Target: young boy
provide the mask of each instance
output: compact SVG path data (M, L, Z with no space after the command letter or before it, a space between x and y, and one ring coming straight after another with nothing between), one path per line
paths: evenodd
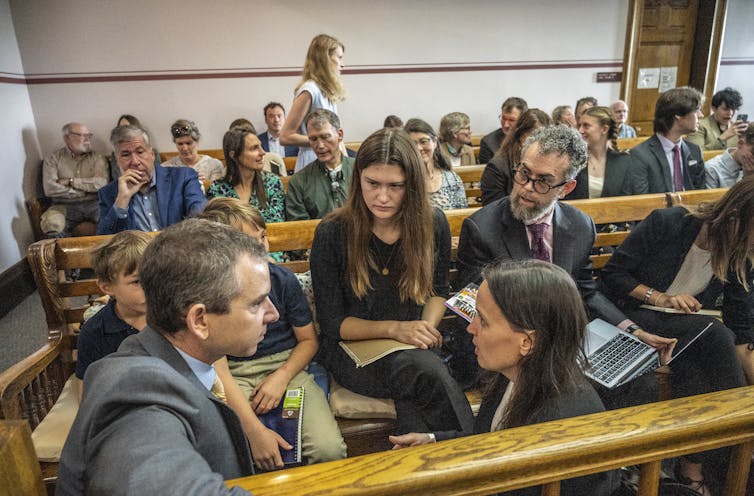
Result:
M95 250L92 255L92 264L100 290L106 295L110 297L109 302L82 325L78 339L78 354L76 370L79 398L81 398L83 381L87 367L92 363L117 350L122 341L127 337L140 331L146 326L146 303L145 296L139 281L138 264L145 249L153 237L144 232L138 231L123 231L113 236L106 242Z
M287 388L304 386L304 414L302 428L302 456L308 464L344 458L346 454L346 447L325 395L306 369L318 350L318 342L310 309L297 278L289 269L270 263L271 299L280 315L278 321L268 325L266 334L253 357L228 357L230 372L244 393L243 401L250 402L255 414L263 414L278 406ZM200 217L228 225L260 241L269 252L266 234L266 224L259 212L248 204L233 198L215 198L208 203ZM240 415L250 440L255 462L265 469L282 468L279 446L288 450L288 445L275 433L263 425L256 417L250 419ZM229 393L228 402L238 413L240 409L233 405L234 400ZM218 374L223 375L222 366L217 366Z

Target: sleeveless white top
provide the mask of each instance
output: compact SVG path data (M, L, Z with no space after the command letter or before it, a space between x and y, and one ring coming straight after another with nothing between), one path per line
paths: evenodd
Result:
M295 94L294 101L297 96L303 92L308 92L311 96L311 105L308 112L321 108L329 110L337 114L337 105L323 95L317 84L313 80L308 80L299 87ZM295 172L297 172L316 159L316 155L310 147L306 146L300 146L295 168ZM304 119L300 125L299 133L306 136L307 132Z

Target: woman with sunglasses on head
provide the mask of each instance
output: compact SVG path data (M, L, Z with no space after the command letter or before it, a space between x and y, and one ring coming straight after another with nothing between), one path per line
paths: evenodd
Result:
M577 185L574 189L565 199L581 199L631 195L630 171L633 163L631 157L628 153L617 151L616 145L618 126L611 108L600 106L596 106L587 109L583 112L579 121L578 130L589 149L588 165L576 176Z
M341 72L343 68L343 56L345 48L342 42L332 36L321 34L313 38L309 46L303 69L301 80L295 89L295 96L288 115L281 131L280 140L281 144L288 146L299 146L299 152L295 167L296 173L318 158L310 147L304 122L305 118L310 112L319 108L324 108L338 114L337 103L345 99L345 91L341 79Z
M480 187L482 191L481 198L482 205L486 205L494 201L510 195L513 185L511 179L514 167L520 162L523 145L527 138L537 130L552 124L550 117L544 112L536 108L532 108L521 114L513 128L504 138L500 147L485 168L480 181Z
M419 445L465 435L483 433L604 411L601 400L582 372L586 362L582 347L587 318L581 297L571 276L558 266L537 260L518 262L494 262L483 271L484 280L478 290L475 316L467 330L473 337L474 351L482 368L490 372L488 386L472 431L462 432L455 431L424 433L415 432L389 438L396 448ZM560 493L564 496L608 496L618 488L620 479L616 470L562 481ZM538 486L504 493L519 496L541 494Z
M412 118L405 124L404 129L416 145L425 167L426 183L430 204L444 210L462 208L467 208L468 204L463 183L458 175L454 172L444 156L440 152L436 135L432 127L426 122L417 118Z
M220 179L225 176L225 168L220 161L207 155L202 155L198 153L198 145L201 135L195 123L191 121L183 119L179 119L171 125L171 134L179 154L161 165L168 167L174 167L183 166L190 167L197 171L200 181L212 181Z
M447 221L441 210L431 208L427 198L424 167L413 143L406 132L397 128L385 128L374 133L363 142L356 157L350 191L344 206L325 217L316 230L311 251L310 262L317 315L320 326L320 359L338 383L355 392L372 397L394 399L397 417L397 434L420 430L470 430L473 419L468 402L441 359L433 350L439 348L443 339L436 327L444 313L444 299L449 292L448 275L450 252L450 233ZM340 345L340 341L357 341L387 337L416 348L393 352L366 366L358 367Z

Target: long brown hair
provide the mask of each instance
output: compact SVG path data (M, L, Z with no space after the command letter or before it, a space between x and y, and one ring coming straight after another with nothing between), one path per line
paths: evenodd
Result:
M339 73L333 69L330 57L336 51L339 46L345 52L345 46L335 37L325 34L319 34L312 39L309 46L302 73L301 80L296 87L296 90L308 80L314 81L325 96L334 103L345 99L345 90L342 84Z
M226 162L226 174L224 181L234 187L241 183L240 164L237 159L242 153L244 149L246 136L255 134L244 128L235 128L226 132L223 138L223 150ZM267 208L267 195L262 175L262 170L255 172L252 182L252 193L257 199L261 210Z
M511 167L515 166L520 162L522 149L524 140L521 138L525 135L531 133L539 128L551 125L552 121L549 115L537 108L532 108L523 113L519 118L511 132L506 135L499 148L496 155L505 157Z
M701 204L696 210L691 212L694 217L702 219L707 228L707 240L711 258L711 266L714 274L720 281L728 282L728 276L731 271L739 282L748 292L750 289L747 277L748 270L754 263L754 176L742 180L730 188L719 201Z
M563 268L536 259L516 262L495 262L483 269L483 276L496 304L516 332L534 331L532 348L529 354L521 358L513 396L506 407L500 426L492 426L492 431L528 424L531 417L541 413L547 401L558 395L570 392L586 382L582 369L587 363L581 344L588 321L582 300L572 277ZM496 374L499 381L502 374Z
M361 184L362 171L373 165L387 164L400 166L405 175L405 192L403 203L397 216L400 232L400 244L397 258L400 262L400 277L398 288L401 301L412 301L423 305L433 293L434 230L432 210L428 202L422 161L413 143L406 132L399 128L384 128L370 135L362 144L356 157L348 200L343 207L329 214L328 218L341 221L346 238L345 245L350 283L353 291L357 297L364 298L371 287L369 270L378 271L377 264L369 248L372 235L373 217L364 200Z

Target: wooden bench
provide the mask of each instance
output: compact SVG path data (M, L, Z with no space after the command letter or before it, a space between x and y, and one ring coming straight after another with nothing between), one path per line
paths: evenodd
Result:
M94 280L67 281L63 273L66 269L90 267L90 251L105 240L105 236L41 240L30 246L28 256L45 312L49 331L47 344L39 350L0 374L0 419L27 419L33 430L40 423L57 399L67 378L73 373L75 361L76 334L89 298L101 294ZM665 194L593 200L580 200L568 202L590 215L597 224L640 220L656 208L665 207L668 201ZM394 421L390 419L338 419L351 456L387 448L386 435L394 429ZM318 220L310 220L268 224L268 237L272 251L285 251L310 248ZM475 212L475 208L446 211L452 236L459 236L463 219ZM619 243L628 233L601 234L597 236L596 246ZM286 264L295 272L308 271L308 261L298 261ZM609 255L594 255L593 260L597 268L603 266ZM55 474L56 466L43 464L44 474Z
M282 494L332 495L452 495L489 494L543 484L542 496L560 495L560 480L632 465L641 465L638 496L656 496L663 459L725 446L733 446L722 495L731 496L744 495L754 444L754 386L726 391L656 403L456 439L418 447L378 453L322 464L286 470L284 476L275 472L228 481L227 486L240 486L258 496L276 496Z
M480 181L486 165L470 165L468 166L464 166L454 167L453 170L460 178L463 183L468 203L470 207L481 206L481 193Z

